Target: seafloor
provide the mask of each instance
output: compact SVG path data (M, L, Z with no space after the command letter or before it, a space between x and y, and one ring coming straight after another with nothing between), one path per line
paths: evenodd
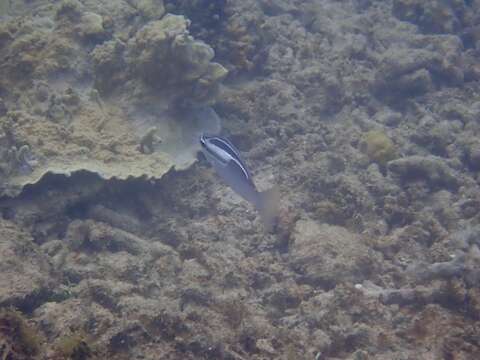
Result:
M480 360L480 0L117 0L0 0L0 359L223 359ZM265 232L254 208L229 189L197 154L197 135L216 112L221 120L222 130L240 149L262 191L276 185L282 194L278 222L273 232Z

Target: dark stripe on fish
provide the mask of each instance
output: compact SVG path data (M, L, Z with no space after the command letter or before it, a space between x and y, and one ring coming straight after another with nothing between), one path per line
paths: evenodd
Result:
M204 149L220 163L224 166L228 166L240 176L244 177L247 181L253 184L251 175L248 170L245 164L241 158L239 152L231 142L227 139L216 136L208 136L202 135L200 139L201 144ZM217 152L219 150L223 150L230 158L226 164L224 159L220 157ZM236 166L239 169L232 169Z
M233 157L237 159L240 159L240 155L231 142L226 139L217 137L211 137L209 139L211 143L219 147L224 150L228 153Z

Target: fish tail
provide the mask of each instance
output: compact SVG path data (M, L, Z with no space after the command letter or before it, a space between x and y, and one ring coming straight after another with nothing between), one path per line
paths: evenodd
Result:
M277 186L262 192L258 192L258 200L256 206L259 213L262 221L266 230L269 232L273 231L275 227L278 215L279 206L280 200L280 192Z

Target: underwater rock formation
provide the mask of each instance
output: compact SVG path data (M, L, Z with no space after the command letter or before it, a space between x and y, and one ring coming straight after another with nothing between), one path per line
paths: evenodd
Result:
M431 1L407 0L395 0L393 3L393 14L402 20L409 21L419 25L424 31L434 33L451 33L458 32L467 27L476 16L474 15L478 8L478 4L474 2L454 1L441 1L435 0Z
M50 269L50 265L45 257L38 251L30 235L8 221L2 220L0 230L2 234L2 241L0 249L0 255L2 259L2 275L0 281L1 288L0 295L0 305L4 307L7 306L13 306L27 312L29 312L40 303L50 296L52 287L51 279L47 276Z
M450 168L440 158L430 157L411 156L391 161L388 164L388 168L391 172L408 181L409 179L422 178L426 180L431 186L445 186L449 188L454 188L458 186L458 178Z
M319 225L312 221L304 221L300 220L296 224L293 235L293 243L291 248L292 266L300 275L299 281L318 287L326 289L333 289L338 283L349 282L358 282L375 272L377 259L362 244L362 240L341 227L325 225ZM329 252L333 255L326 259L325 255Z

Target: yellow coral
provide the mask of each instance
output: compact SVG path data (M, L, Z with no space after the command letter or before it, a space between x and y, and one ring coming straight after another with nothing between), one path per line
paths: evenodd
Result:
M376 130L372 130L365 134L362 140L361 146L361 150L373 161L383 165L394 158L395 158L395 147L392 141L384 132Z

